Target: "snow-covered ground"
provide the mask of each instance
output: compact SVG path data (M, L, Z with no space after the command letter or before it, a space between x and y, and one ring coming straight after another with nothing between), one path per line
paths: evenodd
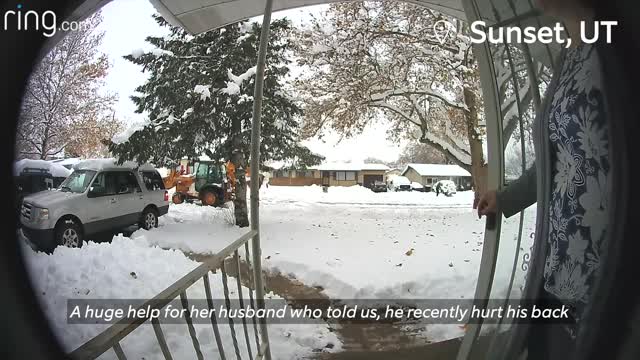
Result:
M314 185L310 186L278 186L262 187L261 192L261 204L265 206L264 214L268 214L267 208L271 205L284 206L287 202L297 204L316 204L320 205L329 204L333 205L379 207L385 205L434 208L439 207L462 207L470 210L469 206L473 200L473 193L469 191L459 193L450 197L442 195L437 196L435 192L415 192L407 191L374 193L370 190L361 186L341 187L330 187L327 193L323 193L321 186Z
M411 192L374 193L363 187L332 187L325 194L319 186L295 187L272 186L261 188L261 234L263 254L263 267L268 271L282 274L299 280L308 286L320 286L331 299L468 299L474 296L484 237L484 219L479 219L472 209L473 195L471 191L460 192L451 197L431 193ZM228 209L216 209L187 204L172 206L170 212L161 222L162 230L149 232L141 230L131 236L135 239L142 239L166 248L177 248L187 252L216 253L243 231L228 224ZM503 222L501 244L492 298L504 298L506 294L516 246L519 218L513 217ZM462 330L456 326L432 326L423 334L433 342L462 335ZM533 230L535 219L530 216L525 220L521 249L527 252L532 242L528 236ZM517 296L525 271L520 271L510 294Z
M319 286L331 299L446 299L473 298L482 251L484 223L471 208L473 197L472 192L460 192L451 197L437 196L433 193L409 192L374 193L362 187L331 187L326 194L319 186L298 187L269 187L261 188L261 230L263 265L266 271L297 279L308 286ZM87 297L151 297L197 265L180 252L160 249L178 249L185 252L207 254L219 251L246 231L231 225L230 209L219 209L191 204L171 205L169 214L160 218L160 227L151 231L137 230L130 238L116 237L111 244L89 244L79 250L59 249L51 256L28 253L38 290L47 293L45 303L66 343L72 348L89 339L94 330L78 330L65 324L61 309L66 298L80 296L89 290ZM271 337L277 358L294 359L331 342L339 350L339 341L321 325L302 331L292 326L272 325ZM513 262L519 219L515 217L503 222L497 273L492 298L504 298ZM433 342L464 335L458 325L431 325L422 330L422 335ZM193 352L185 326L172 325L176 330L168 330L174 347ZM530 248L535 216L525 218L521 249L526 252ZM142 354L156 343L150 340L132 344ZM525 271L520 271L511 294L517 295ZM129 276L132 271L139 275L136 280ZM206 345L214 352L215 344L210 342ZM153 341L153 333L148 326L146 330Z
M67 299L149 299L199 265L177 250L165 250L142 241L116 235L111 243L86 243L81 249L57 248L52 255L37 253L25 245L23 249L34 285L44 310L65 349L71 351L106 329L108 325L67 324ZM333 345L331 351L339 351L341 345L335 334L330 332L326 324L269 325L270 341L273 353L284 359L297 359L310 355L314 349L324 349L329 344ZM128 358L149 359L163 359L152 326L147 322L125 338L121 344ZM170 350L175 359L195 359L195 352L185 324L163 324L162 328ZM202 351L206 358L219 358L211 324L194 324ZM230 329L226 324L221 324L220 330L227 357L233 355L233 350ZM206 299L201 279L186 291L189 299ZM247 358L241 323L235 325L243 358ZM209 275L215 297L216 291L221 292L220 285L220 272ZM115 354L110 349L100 359L116 359ZM231 298L237 298L235 286L230 286ZM235 285L235 279L229 278L230 283ZM252 350L255 355L255 343L252 343ZM224 298L219 292L217 298ZM269 294L273 299L278 296ZM248 299L248 292L243 297Z

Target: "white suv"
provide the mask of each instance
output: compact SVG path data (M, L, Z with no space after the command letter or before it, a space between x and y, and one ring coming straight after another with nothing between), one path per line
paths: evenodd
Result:
M121 165L116 165L114 159L99 159L97 160L86 160L75 165L74 170L61 184L58 189L41 191L24 198L20 216L23 234L40 250L51 251L58 245L73 247L80 247L87 235L123 228L135 224L147 230L158 226L158 217L168 213L169 199L160 175L152 165L138 165L129 161Z

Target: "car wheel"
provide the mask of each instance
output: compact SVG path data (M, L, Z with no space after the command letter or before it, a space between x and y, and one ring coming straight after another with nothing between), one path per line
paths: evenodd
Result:
M217 203L218 199L216 195L213 191L209 190L205 191L204 191L201 197L201 198L203 205L211 206L215 206Z
M154 209L148 208L143 211L141 222L139 226L146 230L150 230L150 229L158 227L158 216Z
M83 245L83 240L82 231L80 225L75 223L72 219L67 219L56 227L56 236L57 244L60 245L71 248L79 248Z

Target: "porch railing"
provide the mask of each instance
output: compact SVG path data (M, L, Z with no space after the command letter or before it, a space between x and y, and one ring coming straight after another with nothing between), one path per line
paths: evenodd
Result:
M184 313L189 314L188 307L187 290L202 278L209 310L212 314L211 319L215 341L221 359L226 360L228 356L225 351L225 345L231 345L222 343L219 325L213 311L213 300L209 278L209 272L220 270L222 274L221 278L225 302L229 306L230 300L228 278L224 260L231 257L237 269L236 282L238 289L238 299L240 306L244 307L240 261L239 249L244 247L246 264L254 270L253 275L243 281L249 283L249 305L256 310L256 299L253 292L262 287L262 275L256 276L256 267L252 265L249 241L255 238L257 231L251 230L242 236L151 299L140 305L137 309L161 309L171 302L179 297L183 309L187 309ZM125 360L127 349L122 347L121 340L149 320L149 316L132 319L125 318L119 321L72 352L70 356L75 359L95 359L110 349L114 351L119 360ZM254 319L252 324L242 321L245 342L249 359L264 360L269 348L268 338L261 327L267 324ZM151 322L159 347L165 359L173 359L170 349L167 344L159 321L154 317ZM185 316L185 322L198 358L203 359L202 353L191 316ZM240 349L233 322L229 321L233 347L230 351L239 359ZM153 313L148 310L147 314Z

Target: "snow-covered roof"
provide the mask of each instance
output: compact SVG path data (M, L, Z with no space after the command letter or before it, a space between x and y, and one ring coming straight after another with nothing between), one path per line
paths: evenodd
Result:
M83 160L80 158L67 158L63 159L51 160L50 162L60 165L64 166L69 165L74 165Z
M407 177L401 176L395 175L397 176L393 176L390 180L393 184L398 185L410 185L411 183L411 182Z
M70 170L58 163L54 163L49 161L41 160L23 159L14 163L14 176L19 176L22 171L26 168L42 169L46 170L54 177L67 177L71 172Z
M279 170L284 168L288 168L293 166L293 162L289 161L266 161L264 164L265 166L275 170Z
M316 166L309 168L311 169L323 171L355 171L374 170L385 171L389 169L389 167L383 164L367 163L342 163L335 162L331 163L326 163Z
M424 176L457 176L470 177L471 175L468 171L457 165L433 164L408 164L402 172L403 176L408 170L410 168L414 169L419 175Z
M100 170L112 168L123 168L143 170L150 171L157 170L154 166L150 164L139 164L136 162L130 161L126 161L122 164L118 165L116 159L110 158L99 158L95 159L88 159L78 162L74 167L75 170L80 170L84 169L91 170Z

